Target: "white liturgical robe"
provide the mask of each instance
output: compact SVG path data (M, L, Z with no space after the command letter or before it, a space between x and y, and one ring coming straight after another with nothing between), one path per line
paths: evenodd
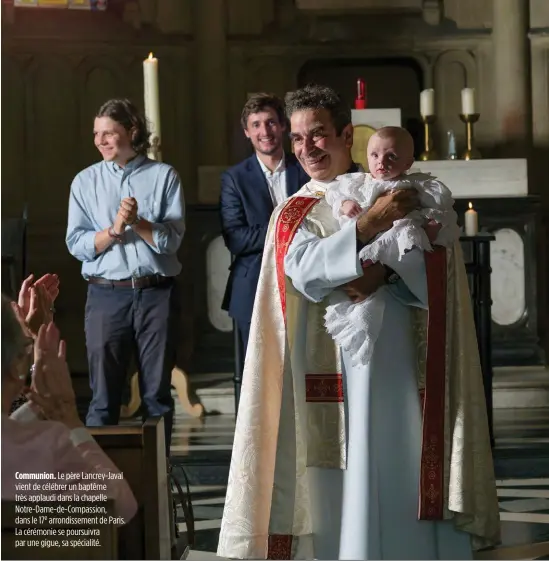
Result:
M445 283L441 284L446 300L446 338L442 343L443 366L441 371L443 407L438 422L440 442L425 442L427 394L430 390L424 374L429 355L425 334L427 308L432 296L423 253L415 250L388 264L402 279L377 290L385 305L383 324L369 363L352 367L349 358L336 347L324 328L325 298L332 290L364 274L358 259L355 228L340 228L323 196L323 184L312 181L275 211L265 248L246 361L218 553L220 557L255 559L472 559L471 537L478 548L499 542L499 516L482 383L466 278L459 245L449 250L442 249ZM430 474L441 483L438 488L428 486ZM421 506L438 503L439 511ZM304 217L301 223L295 219L301 212Z

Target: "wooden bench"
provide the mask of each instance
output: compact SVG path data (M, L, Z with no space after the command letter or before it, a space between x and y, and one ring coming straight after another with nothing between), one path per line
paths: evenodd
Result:
M165 449L164 422L162 418L150 418L143 425L127 426L88 427L90 432L105 452L122 472L133 492L138 503L139 509L135 517L127 524L119 530L119 558L124 559L171 559L174 532L173 515Z
M76 503L63 501L55 502L35 502L31 503L8 500L2 500L2 532L1 559L71 560L69 559L109 560L118 558L117 527L112 524L91 524L84 519L98 517L98 515L74 514L47 514L47 521L42 521L43 517L37 514L18 513L16 508L25 505L38 505L42 507L51 506L55 509L59 506L66 507L70 504L83 504L87 506L102 506L106 508L107 513L100 516L115 517L114 501L110 500L102 503L82 502ZM70 536L67 531L90 530L98 530L97 536L89 535L78 536L72 531ZM70 516L85 520L76 524L68 524L62 520L54 520L58 518L62 519ZM20 517L29 519L34 516L32 523L21 523ZM17 532L31 529L33 535L22 535ZM92 539L99 545L88 545ZM40 530L44 530L49 535L40 535ZM78 545L74 545L74 541L80 541ZM63 540L68 543L63 546Z

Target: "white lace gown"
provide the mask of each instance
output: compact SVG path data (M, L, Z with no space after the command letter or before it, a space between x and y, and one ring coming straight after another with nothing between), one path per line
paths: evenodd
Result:
M381 234L371 243L362 249L359 255L362 261L380 262L394 269L397 263L413 248L423 251L432 251L432 246L422 224L429 220L434 220L442 226L434 243L446 247L452 246L459 234L451 193L445 185L430 175L421 173L411 173L394 180L387 181L374 179L370 173L354 173L340 176L328 185L326 193L326 201L332 208L334 216L342 227L354 227L357 218L351 219L340 212L342 202L346 200L355 200L366 212L380 195L391 190L416 188L422 208L409 214L403 219L395 221L391 229ZM327 330L337 343L348 352L352 365L364 364L371 358L374 344L379 335L385 311L385 301L377 293L360 303L355 304L341 291L336 290L330 296L330 303L326 311L325 322Z
M353 365L347 352L343 351L344 366L343 371L347 429L348 459L346 470L308 468L309 489L313 518L314 559L368 560L373 559L473 559L469 535L455 529L451 521L417 521L421 445L421 411L416 375L416 351L411 322L411 306L426 306L427 294L424 261L421 251L413 250L395 263L395 269L402 278L394 285L382 287L377 293L384 306L384 319L370 359L360 365ZM360 264L355 252L343 252L340 247L356 247L355 229L345 228L328 238L320 239L302 226L298 230L285 259L285 268L295 287L310 301L321 301L344 282L360 276ZM296 371L305 371L303 365L295 364L292 357L292 364ZM305 408L304 396L296 402ZM300 321L305 321L306 314L300 314ZM305 332L297 325L296 333Z

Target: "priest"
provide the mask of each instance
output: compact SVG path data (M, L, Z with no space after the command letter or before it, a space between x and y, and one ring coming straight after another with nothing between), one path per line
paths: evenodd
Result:
M380 198L354 225L340 229L324 196L329 182L354 169L350 154L353 135L350 109L333 89L311 85L288 94L286 101L294 153L312 180L274 212L266 242L254 310L218 552L221 557L253 559L472 559L472 549L495 545L499 540L499 514L479 359L465 269L458 241L452 249L438 248L431 252L410 251L402 260L362 268L357 253L370 240L418 205L412 192L397 191ZM342 290L357 302L375 292L386 301L382 327L369 363L352 366L349 356L336 346L324 328L325 298L332 290Z

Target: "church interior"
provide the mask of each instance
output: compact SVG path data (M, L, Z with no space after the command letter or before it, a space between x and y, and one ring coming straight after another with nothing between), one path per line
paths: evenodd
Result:
M223 242L219 217L220 173L252 153L239 121L242 107L251 93L265 91L281 95L312 82L333 86L352 107L356 134L353 154L358 161L369 131L383 124L400 124L414 136L416 168L442 178L452 191L464 233L463 250L471 262L471 289L487 400L492 414L493 450L503 534L502 547L477 554L479 559L549 559L549 181L549 0L102 0L2 0L1 118L2 244L2 291L13 296L26 274L56 273L61 280L54 318L68 347L67 355L77 399L84 415L90 399L84 329L84 315L87 284L80 275L80 263L68 253L65 243L69 189L75 174L99 159L92 140L92 122L98 107L109 98L128 98L144 109L144 66L150 54L157 61L162 160L176 167L185 196L186 232L178 257L184 267L177 281L181 304L178 358L172 381L176 410L171 452L173 476L184 489L189 485L194 521L190 537L187 506L179 505L175 515L180 535L191 539L187 559L214 559L224 503L235 422L235 340L232 320L221 308L231 257ZM131 370L122 425L139 425L139 391ZM478 231L466 237L467 212L475 211ZM356 107L357 83L364 86L364 109Z

